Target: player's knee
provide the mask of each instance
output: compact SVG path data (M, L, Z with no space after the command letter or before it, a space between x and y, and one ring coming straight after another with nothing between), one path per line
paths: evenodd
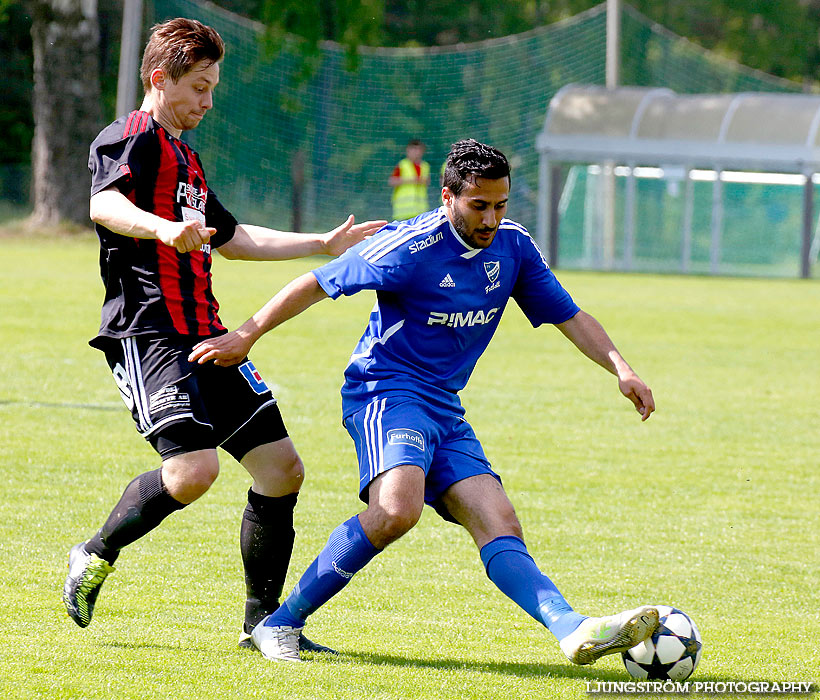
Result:
M295 485L294 491L298 491L299 487L304 479L304 464L298 454L294 451L283 455L277 455L275 459L265 463L263 467L254 469L255 478L264 480L271 487L281 487L287 485Z
M523 539L523 530L515 512L514 506L508 501L499 507L497 514L500 529L512 535Z
M216 454L204 451L200 453L189 453L168 459L163 462L162 478L167 490L174 498L183 503L190 503L204 495L219 475L219 466Z
M182 502L190 502L204 495L215 481L219 472L218 465L208 464L199 464L194 467L186 471L178 487L183 497L179 499Z
M524 535L523 530L517 518L513 518L512 520L508 522L508 526L511 533L515 536L523 540Z
M267 482L265 487L269 493L298 493L303 483L305 474L304 465L300 457L296 453L283 462L278 463L275 468L270 470L267 475Z
M254 478L254 483L260 493L270 496L279 496L299 492L305 476L305 469L304 464L294 448L284 449L281 445L277 446L267 444L250 451L242 458L241 463Z
M506 502L497 503L492 511L480 513L463 523L467 528L476 541L486 542L501 536L511 536L523 539L523 530L511 503L505 499Z
M292 458L288 460L280 471L282 481L292 484L297 485L297 489L304 480L305 472L304 464L298 454L294 454Z
M384 509L380 521L380 533L382 540L388 543L395 541L411 530L417 523L421 514L421 509L411 505L402 505Z
M192 488L199 489L203 493L208 490L218 477L219 471L218 463L214 462L198 463L191 472L189 478L189 482Z

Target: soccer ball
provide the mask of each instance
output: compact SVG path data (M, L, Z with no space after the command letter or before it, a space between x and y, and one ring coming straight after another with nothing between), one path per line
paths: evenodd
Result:
M622 654L625 667L632 677L640 679L683 681L691 675L697 666L702 652L702 642L698 628L687 614L670 606L658 605L659 626L651 638L632 648Z

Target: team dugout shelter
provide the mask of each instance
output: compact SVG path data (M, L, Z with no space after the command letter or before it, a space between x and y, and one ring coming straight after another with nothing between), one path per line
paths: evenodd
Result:
M590 85L568 85L557 92L550 102L543 130L538 134L539 180L536 235L551 265L567 268L795 277L810 278L820 250L814 203L820 165L820 95L755 92L727 94L678 94L666 88L624 87L612 89Z

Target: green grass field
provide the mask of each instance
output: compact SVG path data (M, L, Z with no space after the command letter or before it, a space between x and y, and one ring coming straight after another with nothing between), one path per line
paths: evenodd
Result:
M244 595L237 534L249 480L226 454L221 477L205 497L126 550L103 588L92 625L83 631L66 617L60 598L68 547L94 533L132 476L158 464L153 452L137 435L100 354L85 343L96 331L102 294L95 239L80 238L0 238L0 407L3 483L0 504L0 550L4 569L0 585L0 698L245 698L336 699L586 698L587 682L628 680L620 658L607 657L591 668L568 665L550 634L492 587L466 533L427 510L417 528L381 555L310 621L309 636L340 649L341 656L298 666L274 664L236 647ZM647 602L672 604L688 612L700 626L706 650L692 681L820 681L820 482L818 478L820 284L815 282L558 273L581 306L598 318L655 394L658 412L644 425L609 375L578 353L554 328L533 330L513 305L463 396L468 416L516 506L533 556L580 612L600 615ZM374 299L365 294L320 305L260 341L252 359L274 390L308 471L297 511L297 540L287 591L316 554L332 528L359 509L354 449L340 423L340 376ZM292 277L323 262L319 259L272 264L216 260L215 285L225 323L234 328Z

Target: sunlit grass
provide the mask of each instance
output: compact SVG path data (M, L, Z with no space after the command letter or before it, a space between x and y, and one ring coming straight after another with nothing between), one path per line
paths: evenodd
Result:
M381 555L310 621L309 634L343 653L297 667L272 664L236 648L244 596L237 535L248 482L242 468L225 455L222 476L204 498L125 551L103 590L93 624L82 631L66 617L59 598L69 546L94 533L130 478L158 462L122 405L101 354L85 344L96 332L102 295L95 242L85 238L0 238L0 406L3 488L0 503L1 617L0 693L3 697L84 698L585 698L587 681L627 679L619 658L606 658L593 667L570 667L549 634L499 593L484 575L476 551L464 532L427 511L416 529ZM584 358L553 328L532 329L513 306L463 396L470 419L517 508L533 556L581 613L603 614L648 601L682 607L699 623L706 652L693 680L819 680L816 632L820 623L817 446L820 385L820 285L814 282L558 273L581 306L601 320L623 353L654 390L659 411L643 425L610 376ZM339 422L341 373L373 303L372 294L322 303L259 342L253 361L276 391L285 419L309 471L297 510L297 540L287 589L321 548L331 528L357 511L355 452ZM215 262L215 284L225 323L235 327L290 279L323 261L313 259L288 264Z

